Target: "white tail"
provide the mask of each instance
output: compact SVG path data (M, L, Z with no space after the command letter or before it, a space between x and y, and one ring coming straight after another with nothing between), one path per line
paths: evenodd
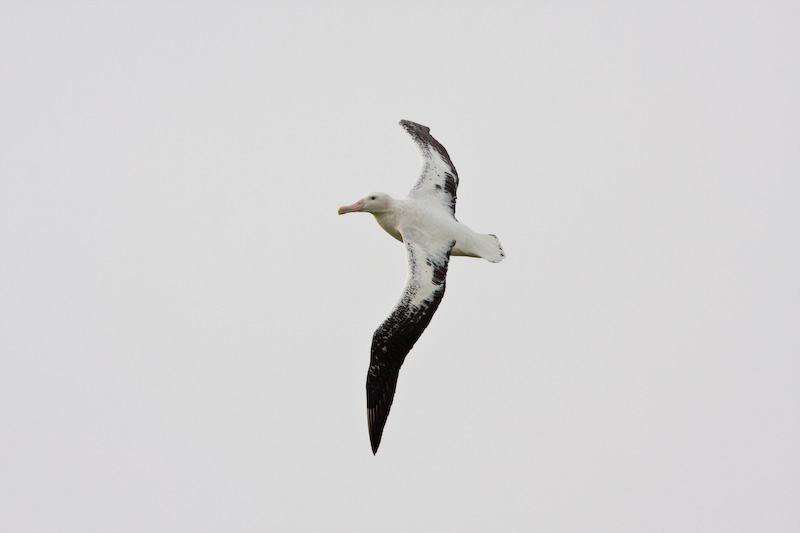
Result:
M485 234L487 235L482 235L485 246L481 246L481 257L491 262L496 263L501 261L506 257L502 246L496 235L492 234Z
M498 238L493 234L479 234L467 229L469 235L464 235L458 239L456 246L452 250L451 255L456 256L466 256L483 258L491 262L496 263L502 261L505 257L503 249Z

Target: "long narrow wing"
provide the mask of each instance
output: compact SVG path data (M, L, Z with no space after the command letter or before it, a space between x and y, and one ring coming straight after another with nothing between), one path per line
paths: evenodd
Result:
M428 127L404 119L399 123L411 137L420 156L422 165L418 179L409 195L429 195L437 199L455 216L456 196L459 179L455 168L445 148L431 135Z
M415 241L413 235L403 234L409 263L406 287L396 305L386 320L378 327L373 336L370 365L366 382L368 427L373 454L377 452L394 397L399 371L404 359L430 322L443 297L445 290L445 280L451 250L456 241L432 246Z

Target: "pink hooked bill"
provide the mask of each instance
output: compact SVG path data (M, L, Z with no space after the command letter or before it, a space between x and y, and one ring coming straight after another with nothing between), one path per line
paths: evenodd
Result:
M339 207L338 214L341 215L346 213L362 211L364 207L365 203L363 198L353 204L348 206Z

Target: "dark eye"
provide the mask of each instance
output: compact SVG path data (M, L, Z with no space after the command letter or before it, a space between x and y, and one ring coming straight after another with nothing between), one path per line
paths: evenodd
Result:
M370 196L369 199L372 200L376 200L376 196Z

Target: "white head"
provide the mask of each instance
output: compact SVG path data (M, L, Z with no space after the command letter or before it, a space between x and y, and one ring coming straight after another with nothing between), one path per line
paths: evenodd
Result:
M357 212L380 213L391 210L393 199L388 195L384 193L375 192L367 195L353 204L339 208L338 212L339 216L346 213Z

